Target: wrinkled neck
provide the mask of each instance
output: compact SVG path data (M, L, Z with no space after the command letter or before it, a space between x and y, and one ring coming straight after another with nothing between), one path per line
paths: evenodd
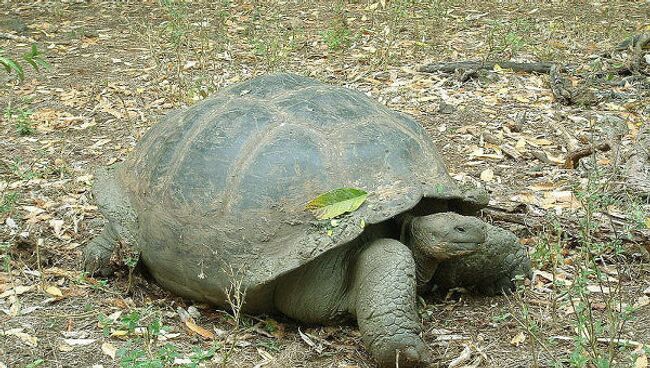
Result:
M439 261L426 254L421 250L424 245L419 243L417 239L413 236L412 227L412 220L416 217L408 215L405 215L402 219L400 238L400 241L404 244L408 246L412 253L416 266L416 277L418 289L428 284L435 272L439 263Z

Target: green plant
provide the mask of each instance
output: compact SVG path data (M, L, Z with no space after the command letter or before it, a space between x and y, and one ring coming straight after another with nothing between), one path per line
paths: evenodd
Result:
M274 339L266 339L258 343L258 345L265 348L265 349L270 351L276 353L280 352L282 350L281 345L278 340Z
M38 359L25 366L25 368L34 368L39 367L45 363L45 360L41 359Z
M18 199L18 193L14 192L6 192L1 194L0 201L0 214L10 213L13 209Z
M2 268L2 271L8 273L11 271L11 256L9 252L11 247L10 243L3 242L1 243L0 244L0 260Z
M191 25L188 21L188 7L185 1L180 0L161 0L161 4L166 12L169 20L162 23L163 29L169 38L170 42L177 48L180 48L191 30Z
M321 37L324 43L332 50L337 50L348 47L350 43L351 39L351 33L347 28L341 27L339 28L329 29L321 33Z
M17 133L22 136L34 134L35 130L33 126L34 124L30 117L33 113L32 111L27 109L21 108L12 108L11 103L4 109L4 119L8 122L12 122L15 124Z
M9 168L14 175L22 180L29 180L40 177L39 172L33 170L30 166L24 165L20 158L17 158L9 164Z
M200 363L210 360L216 353L221 347L220 345L216 345L207 350L202 349L197 347L193 348L193 353L189 357L191 363L184 365L189 368L198 368Z
M130 340L125 347L119 348L115 356L119 358L119 363L121 368L162 368L172 366L175 360L179 355L175 346L171 344L165 344L156 351L148 353L134 342L133 340Z
M30 51L23 54L22 56L22 60L31 66L35 70L38 72L42 68L48 68L49 64L43 59L43 54L37 48L36 44L32 44ZM25 76L23 68L17 60L4 56L4 50L0 48L0 65L3 66L7 73L15 72L20 80L23 81Z
M133 333L138 326L140 321L141 316L139 312L137 311L131 311L131 312L121 317L120 321L121 327L122 328L126 330L130 333Z
M334 11L334 15L328 29L321 33L321 39L328 47L328 49L336 51L348 47L352 41L352 34L347 24L345 2L339 1L335 7Z
M527 20L515 20L517 21L507 23L496 21L492 21L488 22L487 44L488 48L487 59L491 58L506 57L510 58L518 55L521 51L527 47L529 43L529 39L524 36L529 34L534 31L534 27L532 23Z
M141 315L139 311L133 310L125 315L118 318L110 318L103 313L99 313L97 317L98 319L98 324L103 330L104 336L109 336L111 332L111 329L125 331L127 335L133 334L140 325L141 319ZM159 333L160 329L155 324L154 329Z
M641 227L640 219L647 217L640 205L624 195L611 191L613 180L596 169L591 172L586 182L573 190L583 212L576 230L570 230L556 218L548 219L552 226L540 239L531 257L537 268L551 271L545 277L551 279L549 312L554 325L571 325L569 336L558 336L564 340L570 340L572 348L564 359L558 357L558 349L551 346L554 333L548 330L543 317L532 313L524 295L526 291L521 287L513 297L515 308L510 309L514 318L527 334L535 367L539 367L536 354L542 354L557 367L562 366L562 360L566 360L569 366L576 368L585 367L608 368L628 365L631 354L623 352L630 346L621 338L637 312L631 297L623 291L620 276L626 261L622 240L627 234L618 234L617 239L600 240L601 213L606 213L612 206L629 209L634 226ZM569 232L574 236L571 240L566 237ZM564 315L568 320L558 321Z

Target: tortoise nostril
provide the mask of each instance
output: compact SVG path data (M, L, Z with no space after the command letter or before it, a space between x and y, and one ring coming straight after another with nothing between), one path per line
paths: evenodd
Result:
M464 233L465 232L465 228L461 226L457 226L456 225L455 230L461 233Z

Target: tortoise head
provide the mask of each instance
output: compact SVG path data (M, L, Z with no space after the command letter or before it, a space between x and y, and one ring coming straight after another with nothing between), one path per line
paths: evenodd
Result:
M426 259L427 263L444 261L448 259L473 253L486 241L487 233L487 225L476 217L463 216L453 212L443 212L414 218L410 224L409 244L417 261Z

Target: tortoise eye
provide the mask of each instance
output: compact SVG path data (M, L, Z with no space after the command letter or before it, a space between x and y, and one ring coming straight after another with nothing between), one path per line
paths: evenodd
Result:
M464 233L465 232L465 228L461 226L457 226L456 228L455 226L455 230L461 233Z

